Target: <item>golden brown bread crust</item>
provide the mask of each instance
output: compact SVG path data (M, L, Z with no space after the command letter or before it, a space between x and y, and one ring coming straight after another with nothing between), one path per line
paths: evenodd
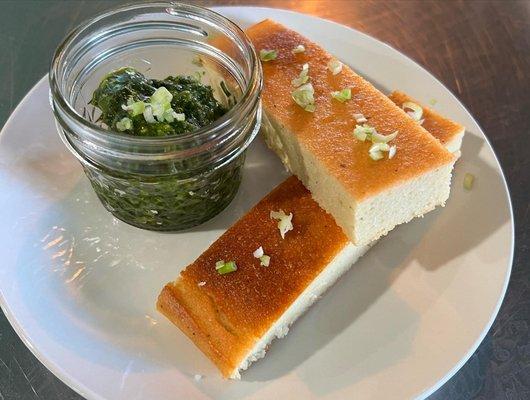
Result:
M412 102L421 106L423 110L423 117L424 121L422 125L428 132L440 141L442 145L445 145L465 130L463 126L439 114L430 108L425 106L405 93L400 91L394 91L388 96L397 106L402 107L403 103L408 102Z
M330 174L336 177L355 199L361 200L428 171L453 162L455 157L389 99L345 65L341 73L334 76L327 68L327 63L333 57L323 49L299 34L271 20L266 20L251 27L246 31L258 51L262 49L274 49L279 52L276 60L262 63L264 76L263 104L265 111L295 135L308 150L315 154ZM362 113L379 132L386 134L399 130L400 134L395 141L398 151L392 160L374 161L367 154L371 143L356 140L352 133L356 124L353 117L354 113ZM312 113L307 112L293 102L291 95L292 87L291 80L299 75L302 65L309 62L310 80L315 90L316 111ZM352 100L342 103L332 99L329 93L346 87L352 87ZM304 53L292 54L291 49L302 43L306 49Z
M336 225L332 217L321 209L298 179L293 176L284 181L230 228L193 263L186 268L176 282L166 285L159 297L157 308L182 330L219 368L225 377L229 376L259 339L303 291L344 247L349 242L341 229ZM270 218L270 212L280 209L287 213L293 212L293 230L281 238L276 221ZM237 262L238 271L225 275L218 275L214 264L220 260ZM271 258L269 267L260 266L260 261L252 255L260 245ZM205 286L198 286L198 282L206 282Z

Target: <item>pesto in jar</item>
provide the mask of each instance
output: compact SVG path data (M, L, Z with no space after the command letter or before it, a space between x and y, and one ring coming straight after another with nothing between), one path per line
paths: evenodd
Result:
M211 87L203 84L195 77L183 76L170 76L163 80L149 79L139 72L129 67L125 67L110 73L104 78L94 93L90 103L101 110L100 120L106 124L110 129L137 136L159 137L189 133L208 125L226 113L226 108L216 100ZM167 97L153 100L152 96L156 93L169 94ZM128 119L131 123L126 127L119 123L124 119ZM157 113L157 109L164 112ZM170 108L174 114L168 112ZM175 113L181 117L175 117Z
M193 159L176 161L160 166L160 173L126 173L102 169L85 171L102 203L117 217L128 223L142 228L158 230L181 230L197 225L213 217L228 205L237 192L241 179L241 170L244 160L244 153L220 168L197 168L198 161ZM186 76L171 76L162 80L150 79L131 67L125 67L109 73L94 92L90 103L101 111L99 120L109 128L109 136L115 131L134 136L153 137L164 137L191 133L212 123L227 112L227 108L216 100L212 87L201 83L198 78ZM193 171L193 175L186 177L186 171Z

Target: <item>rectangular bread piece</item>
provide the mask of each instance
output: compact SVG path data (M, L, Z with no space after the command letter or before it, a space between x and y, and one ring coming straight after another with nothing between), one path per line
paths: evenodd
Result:
M422 126L432 135L439 140L441 144L451 152L457 154L459 153L465 131L465 128L461 125L445 117L428 107L423 105L405 93L400 91L394 91L388 96L398 107L402 107L404 103L411 102L419 105L423 111L422 119L424 120Z
M357 247L350 243L344 233L335 223L332 217L321 209L301 182L296 177L292 176L277 187L230 228L195 261L182 272L177 280L165 286L158 299L157 308L176 325L214 362L225 377L239 379L239 370L244 370L254 361L263 357L267 346L274 338L285 336L291 324L367 250L367 246ZM270 218L270 212L281 210L292 215L293 229L281 237L277 221ZM220 276L215 267L218 260L236 261L237 271ZM264 267L252 253L261 246L270 259L270 266Z
M266 348L273 339L284 336L292 323L367 250L367 246L357 247L350 242L328 213L321 209L298 179L291 176L266 197L221 237L198 259L186 269L176 281L168 284L161 292L157 306L160 311L186 334L219 368L225 377L238 379L240 370L245 370L254 361L264 356ZM281 240L275 223L269 220L270 210L293 211L293 231L287 232L285 240ZM222 259L235 259L239 269L232 274L220 275L215 272L215 261ZM260 245L271 258L270 267L262 267L250 254ZM443 128L432 132L434 137L440 138L447 136Z
M449 196L451 173L456 157L447 150L423 128L372 85L345 65L340 73L333 75L326 66L333 57L323 49L303 36L271 20L266 20L246 30L257 50L274 49L278 54L276 59L262 63L264 75L263 106L265 114L263 132L268 145L277 153L290 171L297 175L320 205L331 214L354 244L363 245L372 242L395 227L444 204ZM372 160L369 156L370 142L357 140L352 133L356 124L353 114L363 114L380 134L400 133L391 143L398 147L393 159ZM293 88L291 81L298 76L304 63L308 63L310 80L314 88L316 111L307 112L294 102L291 96ZM343 103L331 98L331 92L351 87L351 99ZM292 49L301 44L305 47L305 52L293 54Z

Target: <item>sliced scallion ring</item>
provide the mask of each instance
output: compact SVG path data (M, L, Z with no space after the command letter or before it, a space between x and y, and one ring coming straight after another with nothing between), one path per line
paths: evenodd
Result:
M301 53L305 52L305 48L304 45L300 44L298 45L292 49L292 53L295 54Z
M262 246L261 246L253 252L253 255L255 258L259 258L263 256L264 255L264 251Z
M237 270L237 266L235 262L233 261L226 262L222 261L218 261L217 263L216 261L216 268L217 272L221 275L227 274L233 272Z
M274 60L276 59L278 54L277 50L269 49L261 49L259 55L261 60L265 62L269 61Z
M309 64L305 63L302 68L302 70L297 78L296 78L292 80L292 84L294 87L298 87L308 82L309 78L308 74L309 72Z
M372 152L369 152L369 157L375 161L377 161L383 158L384 156L382 152L380 151L376 151Z
M355 113L357 114L353 114L354 119L355 119L357 124L366 123L368 121L362 113Z
M398 134L398 131L396 131L391 134L387 135L382 135L376 132L373 133L371 137L372 141L372 142L376 143L380 142L381 143L387 143L395 139Z
M132 121L130 118L126 117L125 117L116 123L116 129L119 131L124 131L132 128Z
M270 264L270 256L266 255L262 255L260 258L260 262L261 266L268 267Z
M395 156L397 150L397 146L395 145L394 145L390 147L388 154L388 158L391 159Z
M328 62L327 66L330 71L333 75L337 75L338 74L342 71L343 67L343 63L336 59L333 59Z
M341 102L344 102L351 99L351 88L345 88L339 91L335 91L331 92L331 97Z
M418 104L412 102L405 102L402 104L402 108L413 120L418 121L422 120L423 110Z
M293 215L291 212L288 216L283 210L277 211L270 211L270 218L274 219L278 221L278 228L280 232L282 239L284 239L287 232L293 230L293 226L292 221Z
M390 146L386 143L380 142L376 142L374 143L373 143L369 150L370 154L372 152L385 151L385 152L390 150Z
M310 112L314 112L315 108L314 89L311 83L306 83L299 87L294 90L291 94L292 98L295 102L297 104L301 107L306 111Z

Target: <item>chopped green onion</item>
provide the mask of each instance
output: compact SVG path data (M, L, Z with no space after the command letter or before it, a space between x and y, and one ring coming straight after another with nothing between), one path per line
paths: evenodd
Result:
M264 251L262 246L261 246L253 252L253 255L255 258L259 258L263 256L264 255Z
M373 133L371 138L373 143L379 143L377 142L383 143L387 143L395 139L398 134L398 131L396 131L391 134L387 135L382 135L376 132Z
M292 51L293 54L301 53L305 52L305 47L301 44L299 45L297 45Z
M270 256L266 255L264 255L260 257L260 262L261 266L268 267L270 264Z
M132 128L132 120L129 118L125 117L116 123L116 127L118 131L124 131Z
M474 175L470 173L466 173L464 178L463 185L466 190L471 190L473 186L475 178L475 176Z
M358 114L353 114L354 119L355 119L357 124L364 123L366 123L368 121L362 113L356 113Z
M369 152L388 151L390 150L390 146L386 143L378 142L374 143L373 143L369 150Z
M369 137L371 141L371 138L372 134L376 133L376 129L368 125L364 124L365 125L357 125L354 129L354 134L356 138L362 141L365 141Z
M291 94L293 100L301 107L306 111L311 112L315 111L314 89L311 83L307 83L294 90Z
M225 263L224 261L219 261L217 262L216 263L216 269L219 274L222 275L230 273L236 271L237 269L236 263L234 261L230 261Z
M389 159L394 157L397 149L396 146L389 146L388 142L392 141L398 134L398 130L388 135L382 135L377 132L375 128L366 124L362 125L356 125L354 132L355 137L359 140L364 141L367 139L371 141L372 144L369 150L369 154L372 159L377 161L384 157L383 152L389 152Z
M309 78L308 74L309 70L309 64L305 63L302 68L302 70L297 78L296 78L292 80L292 84L294 87L298 87L306 83L308 83L307 82Z
M329 61L327 65L328 69L332 72L333 75L337 75L338 74L342 71L343 65L343 63L336 59L333 59Z
M417 104L412 102L404 102L402 105L402 109L414 120L416 121L420 121L422 117L423 113L423 109ZM406 111L408 110L406 109L410 110L412 111Z
M375 161L377 161L383 158L384 157L382 152L380 151L375 151L373 152L369 152L369 156Z
M143 113L146 105L146 103L142 101L138 101L134 102L130 98L127 106L123 105L122 104L122 109L126 111L129 111L130 115L134 117Z
M170 103L173 97L173 96L169 91L168 89L162 86L158 88L157 88L153 94L151 95L150 100L151 104L165 104Z
M277 220L278 220L278 228L280 232L282 239L284 239L287 232L293 230L293 226L292 222L293 214L286 215L283 210L278 210L280 211L271 211L270 214L270 218Z
M144 108L143 115L145 120L149 123L155 123L156 121L156 120L153 115L153 111L151 106L149 105L148 105Z
M274 60L277 58L277 54L278 54L276 50L262 49L261 48L259 56L261 60L265 62L268 61Z
M333 91L331 94L332 97L337 100L341 102L344 102L351 99L351 88L346 88L339 91Z
M396 145L394 145L390 147L388 155L388 158L391 159L395 156L397 149Z
M216 266L216 270L217 270L223 267L225 264L224 260L219 260L221 261L217 261L215 265Z
M429 103L432 107L433 106L437 104L437 100L433 98L433 99L430 100Z

